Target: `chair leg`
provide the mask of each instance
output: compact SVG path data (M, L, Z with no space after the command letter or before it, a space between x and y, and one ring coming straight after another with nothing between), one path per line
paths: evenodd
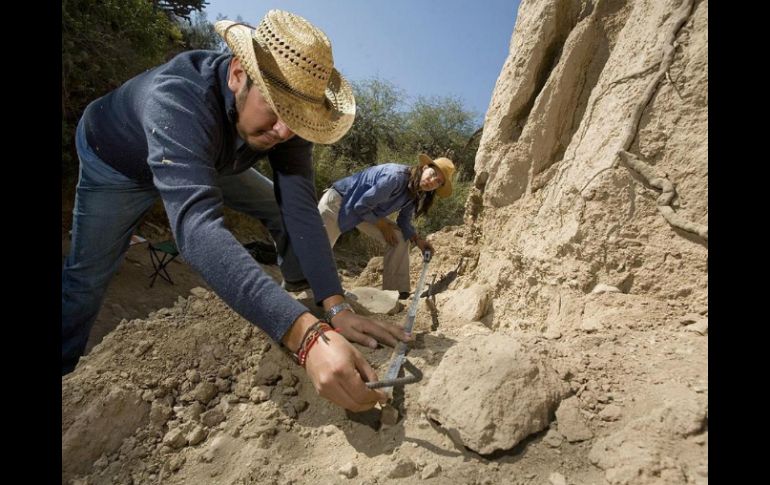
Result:
M149 247L151 261L154 269L154 272L150 275L151 279L149 287L152 288L157 277L159 272L159 268L160 260L155 252Z
M166 268L167 265L176 258L178 254L169 257L169 253L163 253L162 257L158 257L157 253L151 250L151 260L154 268L154 272L151 276L150 288L152 288L156 279L159 276L173 286L174 283Z
M160 262L162 263L160 269L163 272L159 275L172 285L175 285L171 278L166 268L167 265L176 258L176 254L172 256L166 261L167 254L164 254L163 260Z

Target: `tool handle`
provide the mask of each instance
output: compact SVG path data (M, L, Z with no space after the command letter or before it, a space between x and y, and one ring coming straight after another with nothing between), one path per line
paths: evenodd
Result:
M421 380L423 376L422 372L413 364L407 360L405 360L402 367L413 375L404 377L372 382L367 382L366 386L371 389L374 389L386 387L394 387L417 382Z

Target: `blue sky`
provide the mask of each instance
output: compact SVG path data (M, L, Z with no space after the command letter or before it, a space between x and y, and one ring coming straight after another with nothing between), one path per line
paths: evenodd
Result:
M489 103L495 83L506 58L520 0L284 0L269 4L253 0L210 0L205 10L211 23L220 14L233 21L239 14L246 23L257 24L270 8L279 8L302 16L323 30L332 41L335 65L351 82L375 77L389 81L409 95L408 104L418 96L453 96L459 98L468 110L475 112L480 126Z

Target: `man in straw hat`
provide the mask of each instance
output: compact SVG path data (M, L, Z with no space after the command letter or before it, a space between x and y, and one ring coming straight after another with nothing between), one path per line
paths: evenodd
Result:
M330 41L323 32L302 18L284 11L270 10L256 29L238 22L218 21L214 29L224 38L231 52L191 51L180 54L167 63L141 74L88 105L77 127L76 144L81 166L74 211L71 250L62 271L62 375L72 371L83 353L92 326L102 302L109 281L122 260L140 218L160 196L163 201L178 249L185 259L229 306L296 354L320 395L352 411L366 410L387 399L383 392L366 388L364 381L377 380L377 375L350 341L376 348L378 341L391 345L411 339L398 326L381 324L354 314L344 305L343 292L315 198L312 159L312 143L334 143L349 130L355 115L355 100L349 84L334 68ZM336 332L318 320L268 276L222 223L223 204L264 221L276 242L285 282L308 280L317 302L322 304ZM266 156L273 170L272 182L259 174L251 166Z

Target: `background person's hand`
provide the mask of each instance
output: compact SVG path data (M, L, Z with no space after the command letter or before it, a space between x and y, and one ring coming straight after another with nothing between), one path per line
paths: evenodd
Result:
M372 348L377 348L377 341L392 347L395 347L399 340L406 342L413 340L413 337L406 334L402 328L396 325L383 322L376 322L370 319L356 314L348 310L344 310L333 317L331 324L336 328L340 329L340 333L350 341Z
M364 383L378 380L376 373L362 355L360 351L336 332L329 331L324 333L329 339L329 343L319 339L310 349L307 355L305 367L308 375L319 395L335 404L354 412L360 412L373 408L377 402L383 403L387 402L387 396L383 391L368 389Z
M389 245L394 246L398 244L398 239L395 232L394 224L385 219L379 219L376 225L382 234L385 240Z
M426 250L430 250L432 255L434 255L435 251L432 245L426 240L422 238L418 237L415 239L415 243L423 254Z

